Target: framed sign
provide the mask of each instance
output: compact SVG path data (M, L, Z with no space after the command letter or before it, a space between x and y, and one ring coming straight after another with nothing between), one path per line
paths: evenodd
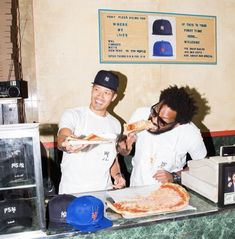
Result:
M232 162L220 163L219 166L219 180L218 199L218 205L222 207L227 206L235 205L235 161L230 161Z
M216 46L216 16L210 16L166 13L117 10L99 9L99 37L100 63L160 63L215 64L217 63Z

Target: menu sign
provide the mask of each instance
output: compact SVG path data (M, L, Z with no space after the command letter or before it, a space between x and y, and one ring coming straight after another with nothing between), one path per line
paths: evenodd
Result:
M99 14L100 56L100 63L179 63L212 64L216 64L216 16L204 16L180 14L160 13L133 11L128 11L106 10L100 9Z

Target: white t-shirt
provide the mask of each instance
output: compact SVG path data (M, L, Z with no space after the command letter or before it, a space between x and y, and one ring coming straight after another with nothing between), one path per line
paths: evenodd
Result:
M66 194L102 190L111 188L110 168L117 154L115 146L115 142L112 143L95 145L88 146L88 150L77 153L73 153L69 154L64 152L61 164L61 169L62 175L59 187L59 194L68 193ZM74 134L78 136L83 135L88 135L92 133L100 135L120 134L121 130L120 122L110 114L104 117L98 115L93 112L87 107L79 107L81 108L70 109L65 111L62 116L59 125L59 129L64 128L70 128Z
M152 134L147 131L142 131L137 134L137 140L136 145L135 154L132 160L133 169L131 175L130 186L138 186L154 184L159 184L159 182L152 177L158 169L163 169L169 172L176 172L182 170L186 163L186 154L189 153L192 159L201 159L205 157L207 153L200 131L192 122L186 124L180 125L171 130L161 134L157 135ZM134 122L139 120L148 119L150 112L150 108L138 108L134 113L129 122Z

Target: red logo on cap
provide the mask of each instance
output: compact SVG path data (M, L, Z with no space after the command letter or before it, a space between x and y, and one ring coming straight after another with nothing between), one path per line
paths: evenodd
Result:
M98 211L98 207L95 212L93 209L92 215L92 219L95 221L97 219Z

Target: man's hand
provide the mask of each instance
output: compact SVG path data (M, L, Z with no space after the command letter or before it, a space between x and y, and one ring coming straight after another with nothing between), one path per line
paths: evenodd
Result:
M114 182L113 187L115 189L120 189L125 187L126 185L126 181L123 177L122 174L118 173L114 178Z
M65 139L62 143L61 145L62 147L61 146L62 151L64 151L68 153L77 153L79 152L88 146L89 145L80 144L82 145L71 145L68 139L66 137Z
M171 173L167 171L163 170L159 170L153 175L153 179L154 178L160 182L162 183L173 182L173 177Z
M120 154L124 156L129 154L131 152L133 144L136 142L137 138L136 134L135 133L131 133L126 136L127 135L122 135L118 138L117 143L117 149Z

